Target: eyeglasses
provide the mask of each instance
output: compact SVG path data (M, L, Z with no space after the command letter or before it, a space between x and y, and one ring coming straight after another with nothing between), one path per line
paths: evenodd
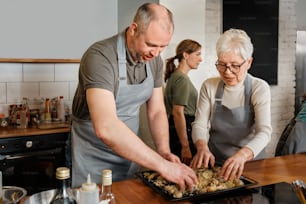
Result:
M240 70L241 66L248 60L244 60L241 64L237 65L238 64L232 64L228 65L223 63L221 63L217 61L216 61L215 65L218 71L224 73L228 68L232 73L237 74L241 71Z

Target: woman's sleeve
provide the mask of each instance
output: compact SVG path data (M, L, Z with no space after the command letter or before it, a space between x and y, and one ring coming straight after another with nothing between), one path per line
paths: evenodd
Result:
M255 117L255 135L253 138L247 145L253 152L255 157L265 148L270 141L271 139L272 130L271 121L271 99L270 88L268 84L264 81L262 80L257 80L254 85L253 83L252 99L251 99L254 107Z
M206 81L202 84L200 91L198 103L195 115L195 120L192 124L192 139L195 144L197 140L201 139L207 142L208 142L209 138L210 114L211 116L212 105L211 101L213 100L211 97L211 92L215 92L212 90L210 90L211 84Z

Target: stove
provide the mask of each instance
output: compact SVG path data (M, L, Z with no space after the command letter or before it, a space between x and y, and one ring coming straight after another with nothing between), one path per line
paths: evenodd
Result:
M0 169L3 175L3 185L8 186L17 186L25 188L27 191L28 195L55 188L56 184L55 171L58 166L66 166L66 142L68 137L68 133L55 133L51 134L30 136L25 136L5 138L0 138Z

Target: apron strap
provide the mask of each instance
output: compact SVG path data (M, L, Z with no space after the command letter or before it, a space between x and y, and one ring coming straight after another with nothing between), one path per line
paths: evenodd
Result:
M248 106L246 105L251 105L251 96L252 92L251 90L252 88L251 79L249 75L248 73L244 82L245 90L245 105Z
M118 58L119 76L119 80L126 80L126 57L125 40L124 35L120 35L118 36L117 45Z
M220 82L219 82L217 90L215 96L215 103L219 105L221 105L222 101L223 91L224 93L224 87L223 89L224 85L224 83L221 79Z
M250 97L252 92L251 91L252 88L251 79L249 75L250 74L247 74L244 82L245 90L245 105L250 105L251 103L251 97ZM220 81L215 95L215 103L219 105L223 104L222 103L222 98L224 91L224 83L221 79Z

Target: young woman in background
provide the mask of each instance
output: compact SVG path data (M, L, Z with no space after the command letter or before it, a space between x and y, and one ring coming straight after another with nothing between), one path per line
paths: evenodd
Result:
M198 95L199 94L188 76L189 70L197 69L202 60L201 53L201 45L196 41L189 39L185 39L179 43L176 49L176 55L166 60L165 80L166 84L164 98L169 121L170 143L171 152L180 157L183 163L189 164L196 151L191 138L191 124L194 120ZM177 66L174 64L176 59L178 62Z

